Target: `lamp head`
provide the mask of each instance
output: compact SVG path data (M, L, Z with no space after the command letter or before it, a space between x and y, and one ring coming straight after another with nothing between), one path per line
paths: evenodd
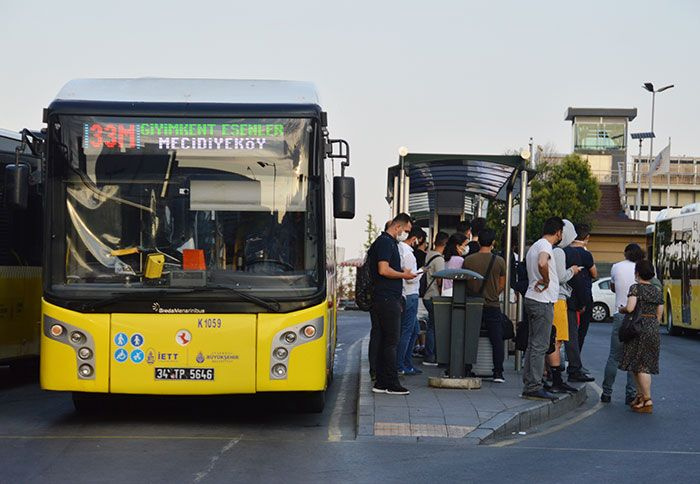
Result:
M650 82L648 82L643 84L643 88L644 88L648 91L653 93L654 92L654 88L652 83Z
M662 92L666 90L674 87L674 85L667 85L657 90L656 92Z

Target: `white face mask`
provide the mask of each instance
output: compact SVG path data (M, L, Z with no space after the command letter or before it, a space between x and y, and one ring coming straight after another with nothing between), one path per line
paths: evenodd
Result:
M401 242L404 242L408 237L408 233L404 231L398 235L397 240Z
M464 256L468 255L469 251L469 247L467 246L465 246L462 250L462 256Z

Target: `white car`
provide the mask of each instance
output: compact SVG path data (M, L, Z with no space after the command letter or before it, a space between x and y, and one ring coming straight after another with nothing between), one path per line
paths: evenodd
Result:
M615 294L611 289L611 277L605 277L594 281L592 285L593 304L592 313L592 322L604 322L611 316L615 306Z

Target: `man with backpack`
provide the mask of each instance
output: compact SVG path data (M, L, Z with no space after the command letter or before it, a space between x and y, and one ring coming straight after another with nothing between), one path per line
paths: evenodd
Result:
M425 355L423 365L430 366L437 366L435 339L435 323L434 308L432 298L440 296L441 286L441 279L436 279L433 275L445 268L445 261L443 255L449 236L446 232L438 232L434 241L433 250L429 251L426 257L426 262L423 275L421 275L419 293L428 312L428 318L426 330Z
M479 233L479 252L467 255L462 268L471 270L483 276L483 281L468 281L468 287L471 293L483 296L484 302L482 316L483 325L487 329L492 348L493 372L493 382L504 383L503 366L505 351L503 336L503 315L500 309L499 296L505 290L506 264L503 258L492 253L495 236L495 232L488 228L482 228Z
M365 264L371 276L371 305L370 314L372 322L369 353L371 370L375 370L376 380L372 391L376 393L406 395L410 392L399 383L397 369L397 346L399 341L401 318L403 307L403 280L412 280L417 276L409 269L402 269L397 239L411 230L412 224L410 216L401 212L392 221L386 231L377 238L369 249ZM370 288L364 287L363 292Z

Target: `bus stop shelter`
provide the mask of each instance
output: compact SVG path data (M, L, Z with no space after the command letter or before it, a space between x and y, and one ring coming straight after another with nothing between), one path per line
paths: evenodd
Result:
M490 200L499 200L505 202L506 208L505 246L506 270L506 296L510 294L513 217L513 199L522 192L526 194L529 175L532 171L528 166L529 151L522 155L435 154L429 153L409 153L399 158L399 163L388 168L386 201L390 204L393 216L401 212L409 213L420 226L429 229L432 235L439 230L453 230L457 222L469 216L485 216L485 208ZM521 261L524 256L527 203L526 197L520 197L520 206L518 211L519 245L519 255ZM510 297L504 297L504 313L510 314ZM518 304L518 314L522 309L522 305Z

